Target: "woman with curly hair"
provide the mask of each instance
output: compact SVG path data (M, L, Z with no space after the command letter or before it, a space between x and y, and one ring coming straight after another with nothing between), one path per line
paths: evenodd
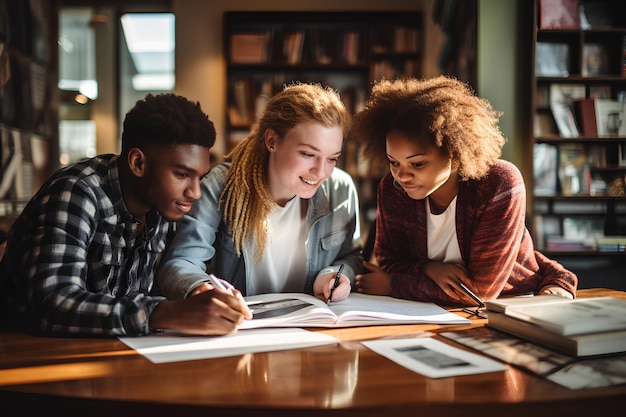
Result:
M374 251L378 266L367 262L363 265L371 272L357 276L355 285L358 292L433 302L445 305L465 305L476 302L464 290L463 285L482 300L531 291L538 294L555 293L570 298L576 297L577 277L558 263L535 251L532 239L525 225L525 186L520 172L512 163L499 159L506 140L498 126L499 115L487 100L477 97L467 85L450 77L440 76L431 79L383 81L375 85L364 110L355 117L350 136L363 142L365 156L374 159L382 157L391 170L379 183L377 199L376 237Z
M349 117L339 96L334 90L315 84L296 83L288 86L268 100L264 111L252 128L248 137L237 145L227 157L227 161L213 168L202 184L202 197L179 225L176 236L157 276L160 289L169 299L181 299L211 289L207 273L212 273L231 284L245 295L286 292L305 292L327 301L340 265L344 265L338 287L333 292L332 301L341 301L349 295L354 277L362 268L358 203L356 188L351 177L335 166L341 154Z

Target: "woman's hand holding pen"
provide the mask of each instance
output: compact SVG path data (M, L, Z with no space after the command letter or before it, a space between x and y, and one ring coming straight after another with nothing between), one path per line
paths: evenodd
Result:
M314 284L314 295L318 298L327 303L330 299L334 302L345 300L349 295L351 291L351 284L350 280L346 275L340 274L339 279L335 288L335 280L337 276L337 272L329 272L329 273L321 275L317 278ZM332 291L332 300L331 298L331 290Z

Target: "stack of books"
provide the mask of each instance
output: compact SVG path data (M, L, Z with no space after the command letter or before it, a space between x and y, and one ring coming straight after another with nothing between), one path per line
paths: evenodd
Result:
M613 297L596 297L571 300L563 297L552 295L542 295L533 297L495 299L486 302L489 327L502 331L575 357L598 355L626 352L626 300Z
M611 252L615 251L620 252L626 251L626 236L604 236L596 238L598 251L607 252Z

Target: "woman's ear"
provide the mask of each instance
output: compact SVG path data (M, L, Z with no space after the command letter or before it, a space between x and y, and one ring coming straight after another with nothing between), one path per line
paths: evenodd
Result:
M133 148L128 151L127 158L129 169L133 175L137 177L141 177L145 174L146 156L143 151L139 148Z
M277 136L274 130L269 128L265 130L264 136L264 140L266 148L269 152L273 152L275 149L277 141Z

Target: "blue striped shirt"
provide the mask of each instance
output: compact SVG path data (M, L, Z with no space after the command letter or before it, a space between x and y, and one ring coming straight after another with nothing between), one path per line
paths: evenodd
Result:
M48 180L25 208L11 230L4 257L0 266L0 299L2 305L40 331L55 334L140 335L149 333L148 319L152 311L165 298L150 295L158 258L165 248L170 223L155 212L147 213L145 230L139 234L141 221L130 214L123 201L119 182L118 157L114 155L103 155L61 169Z

